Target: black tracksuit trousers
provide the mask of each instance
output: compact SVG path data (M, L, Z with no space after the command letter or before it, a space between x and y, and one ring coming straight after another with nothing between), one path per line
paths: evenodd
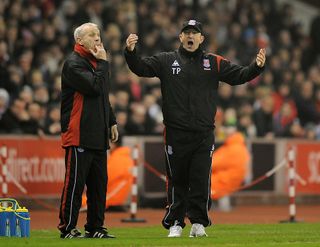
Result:
M163 226L168 229L175 224L185 227L184 218L187 216L192 224L197 223L207 226L211 225L211 221L209 217L208 212L211 206L211 157L214 146L214 136L213 131L201 132L192 132L169 128L165 128L165 135L166 168L167 176L167 195L168 204L167 211L162 222Z
M65 161L66 169L64 186L61 198L60 212L59 214L60 222L58 228L61 232L66 232L76 227L82 200L82 195L85 184L87 187L86 196L87 194L87 222L84 230L91 231L101 228L104 223L104 216L106 201L107 179L107 168L106 161L107 155L105 151L93 150L76 147L69 147L65 149Z

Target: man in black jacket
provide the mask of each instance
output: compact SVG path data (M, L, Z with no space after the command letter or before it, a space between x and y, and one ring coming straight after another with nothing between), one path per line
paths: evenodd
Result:
M62 72L61 126L62 147L65 149L65 162L66 170L64 186L61 198L60 215L59 213L60 222L58 228L61 232L60 238L69 238L82 237L81 233L76 229L79 211L81 204L83 190L85 185L87 186L87 203L88 207L87 216L87 222L85 226L85 237L90 238L112 238L113 236L108 234L107 230L103 227L106 197L107 178L106 152L109 147L109 132L111 128L111 141L114 142L118 140L118 134L116 120L109 102L109 97L108 95L110 87L109 74L109 65L106 52L101 41L100 32L96 24L90 23L85 23L74 30L74 37L76 42L73 53L67 58L64 64Z
M160 78L163 101L162 107L165 127L165 147L168 184L168 207L162 223L165 228L169 229L169 237L180 237L184 226L184 219L186 215L192 224L190 237L207 236L204 227L212 225L207 212L211 206L210 195L211 156L214 149L214 137L213 133L216 108L217 93L219 81L223 81L231 85L239 85L251 80L262 72L265 61L265 50L261 48L255 62L246 67L233 64L222 57L217 55L204 53L199 46L204 40L201 23L195 20L190 20L184 23L179 37L181 45L177 51L165 52L150 57L142 58L138 56L135 47L139 37L135 34L130 34L126 41L125 57L130 69L139 76Z

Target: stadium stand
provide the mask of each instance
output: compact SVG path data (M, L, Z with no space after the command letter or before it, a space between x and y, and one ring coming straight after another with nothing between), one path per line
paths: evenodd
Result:
M219 92L219 110L216 121L217 138L224 139L224 125L235 120L239 130L249 137L290 137L320 140L320 64L319 53L320 15L314 18L310 24L310 33L305 34L300 23L295 18L293 6L287 3L278 6L277 1L247 0L238 1L228 0L176 1L90 0L41 0L1 0L0 5L0 134L13 134L60 135L59 115L60 81L61 66L65 57L73 48L73 29L79 24L90 21L98 24L103 29L102 36L105 45L112 57L112 92L110 98L118 118L121 135L158 135L162 133L162 122L160 84L158 79L138 78L129 71L124 61L123 54L125 39L129 33L137 33L140 38L138 49L144 56L177 48L179 44L177 37L182 21L193 18L203 22L206 40L204 46L207 51L219 54L234 62L245 65L249 63L260 47L267 47L268 57L266 70L262 76L240 87L231 88L227 85L222 85Z

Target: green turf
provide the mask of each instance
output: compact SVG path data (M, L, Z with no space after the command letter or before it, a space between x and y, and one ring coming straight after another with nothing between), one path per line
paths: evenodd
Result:
M108 246L200 246L229 247L255 246L259 247L268 246L275 246L279 247L290 246L294 246L298 247L305 246L320 246L320 223L315 224L305 223L298 223L294 224L267 224L259 225L255 224L241 225L217 225L205 229L210 237L204 238L189 238L188 235L190 228L189 226L184 229L183 237L179 238L170 239L166 237L167 231L159 226L128 228L112 228L109 233L117 235L117 239L59 239L57 230L36 230L31 232L31 238L10 238L0 237L0 247L12 246L16 247L21 246L28 246L33 247L44 246L48 247L53 246L63 247L64 246L89 247Z

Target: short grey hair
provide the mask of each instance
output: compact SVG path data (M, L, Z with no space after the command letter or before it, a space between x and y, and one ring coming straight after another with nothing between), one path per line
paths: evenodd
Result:
M83 29L88 26L93 26L97 28L98 28L98 25L94 23L88 22L89 23L85 23L77 27L74 32L74 38L76 42L77 40L77 39L83 35Z

